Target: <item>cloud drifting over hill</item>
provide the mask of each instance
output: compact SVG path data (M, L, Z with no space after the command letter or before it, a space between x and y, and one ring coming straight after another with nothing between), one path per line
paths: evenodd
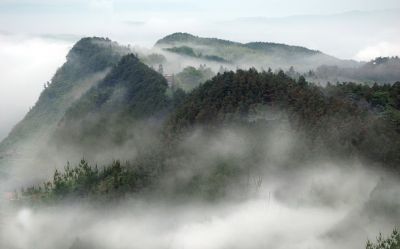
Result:
M14 124L20 120L34 104L43 88L44 83L50 80L59 65L65 61L65 56L71 45L69 42L46 39L38 37L20 36L2 34L0 37L0 73L1 77L0 90L0 139L4 138L10 130Z
M356 54L355 58L359 60L364 60L364 61L373 59L377 57L383 57L396 55L400 55L400 42L398 43L381 42L375 45L369 46L363 49Z

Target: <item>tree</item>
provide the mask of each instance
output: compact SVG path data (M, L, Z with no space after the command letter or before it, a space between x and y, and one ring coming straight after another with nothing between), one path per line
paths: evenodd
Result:
M161 64L159 64L158 71L159 73L163 75L164 73L163 65Z
M380 233L376 240L376 242L374 243L368 240L367 242L366 249L400 249L400 234L397 229L394 229L392 233L389 237L385 238Z
M304 76L300 76L298 82L299 85L303 87L307 86L308 83L307 82Z

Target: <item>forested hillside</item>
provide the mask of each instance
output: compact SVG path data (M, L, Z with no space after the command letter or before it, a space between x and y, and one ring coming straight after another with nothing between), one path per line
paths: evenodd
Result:
M341 60L318 51L298 46L292 46L284 44L265 42L258 42L242 43L214 38L204 38L185 33L174 33L159 40L155 45L156 48L160 48L172 53L191 58L211 63L219 63L223 65L229 65L232 67L241 67L245 68L249 67L266 68L270 67L275 69L284 68L288 68L294 66L302 71L313 69L321 65L329 65L356 66L357 62L351 61Z
M205 1L183 0L0 0L0 249L387 249L400 249L400 7L400 0L352 0L340 1L295 0Z
M176 66L182 63L187 66L197 66L205 63L217 72L219 67L225 67L230 70L255 68L259 70L266 70L270 68L275 72L282 70L289 72L289 74L292 78L291 70L299 75L303 75L309 81L318 84L324 85L328 83L346 82L390 84L400 80L400 66L398 57L380 57L367 61L342 60L326 54L320 51L303 47L269 42L256 42L242 43L214 38L204 38L185 33L174 33L161 39L156 43L154 48L165 55L166 60L162 63L171 70L176 70ZM181 62L176 63L177 59Z
M19 151L33 140L40 141L46 140L51 132L62 117L67 109L84 93L102 79L110 68L119 61L122 55L126 54L129 50L108 39L95 37L93 38L84 38L77 42L70 51L67 56L67 60L63 66L59 68L51 80L45 84L45 88L34 106L27 114L23 120L16 125L7 138L2 141L0 145L0 153L7 153L8 150L15 151Z
M112 69L100 83L92 88L67 110L65 115L58 126L55 136L55 142L61 146L66 146L70 145L82 149L86 147L93 148L100 145L104 142L108 146L112 146L112 143L121 144L130 139L131 132L140 121L149 122L153 118L153 122L160 123L162 119L172 102L168 99L167 92L167 83L163 76L151 69L140 61L132 53L123 57Z
M305 131L313 147L326 147L331 152L344 153L348 155L355 153L397 168L400 158L397 152L400 148L400 117L399 100L400 82L390 85L379 86L375 85L371 87L364 85L348 83L319 87L308 83L302 76L297 82L281 72L276 74L250 70L246 71L228 72L217 76L193 91L188 97L184 103L171 118L169 125L172 132L178 132L194 125L215 126L220 126L225 122L232 122L246 120L260 112L260 106L271 106L287 114L293 129ZM263 114L259 113L261 119Z
M158 120L165 125L152 126L153 134L157 134L152 146L138 152L132 162L122 163L117 161L101 169L82 161L78 168L67 167L65 173L56 172L54 179L43 187L28 189L23 195L32 195L52 200L72 195L97 197L102 195L114 197L150 190L155 193L161 192L180 195L201 196L207 199L219 198L229 194L228 188L246 185L243 175L256 173L260 163L268 162L290 168L320 158L334 158L344 160L355 158L374 163L380 168L391 169L399 174L400 126L400 84L368 87L370 86L349 83L319 87L309 83L303 78L295 81L283 73L259 72L255 70L231 72L220 74L196 88L174 109L167 109L166 84L160 75L143 65L132 55L127 55L121 61L101 83L90 91L68 111L60 129L64 134L60 141L74 141L75 146L96 147L104 137L112 137L107 146L129 139L130 131L145 131L143 127L128 125L140 119L145 119L162 110L169 111L168 118ZM207 145L213 138L217 139L224 130L230 130L246 141L246 153L221 155L205 154ZM292 134L291 149L286 152L285 159L276 161L275 155L265 151L264 140L259 138L275 131ZM201 161L208 156L212 162L204 172L192 169L193 160ZM171 182L172 174L186 170L193 171L190 177L178 178ZM122 86L127 88L116 100L111 98ZM196 140L202 141L206 147L198 147ZM79 120L79 125L73 124Z
M68 60L44 91L35 107L21 124L29 128L27 134L33 134L31 120L35 120L43 136L31 143L21 138L21 144L33 145L36 151L31 160L10 164L12 180L7 185L12 205L19 207L34 207L38 210L56 209L60 206L85 205L97 209L128 205L130 213L132 203L142 211L141 203L168 205L189 205L195 203L224 210L239 204L254 205L261 210L274 210L297 213L299 208L326 212L329 217L336 208L334 225L328 224L323 233L326 238L340 238L347 242L363 233L357 226L361 224L378 224L383 219L392 229L397 223L399 202L396 188L400 170L400 82L389 84L327 83L323 86L307 81L310 75L298 73L292 68L287 71L259 70L253 68L232 70L222 65L216 75L208 65L188 66L175 75L164 75L163 64L169 58L153 53L138 55L105 39L88 37L77 43L68 56ZM95 247L97 240L79 240L79 236L71 237L66 248ZM390 238L379 237L376 243L368 242L367 249L387 248L381 243L392 243L397 237L396 230ZM318 52L296 47L285 47L288 53L313 54ZM253 49L269 51L276 45L252 44ZM342 210L357 212L358 216L343 216ZM232 46L230 42L211 40L223 46ZM208 57L193 50L197 59ZM86 76L98 75L95 80L85 80ZM375 68L378 62L364 66ZM380 65L386 65L389 61L382 59Z

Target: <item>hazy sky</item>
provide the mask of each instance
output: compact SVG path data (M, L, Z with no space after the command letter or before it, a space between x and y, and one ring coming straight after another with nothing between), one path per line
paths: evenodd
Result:
M174 32L187 32L202 36L223 38L242 42L257 41L271 41L304 46L322 51L340 58L366 60L379 56L400 55L400 0L394 0L274 0L251 0L245 1L231 0L70 0L0 0L0 140L36 101L44 83L51 78L55 71L62 63L68 50L81 36L106 36L121 43L150 47L160 38Z
M0 5L3 12L22 14L34 14L34 15L59 13L64 14L83 14L94 9L111 9L118 13L158 14L161 13L168 15L179 13L189 14L192 13L201 14L208 16L212 13L218 13L220 18L244 16L283 16L303 14L328 14L356 10L376 10L398 8L399 4L397 0L323 0L250 0L245 2L238 0L205 0L201 1L195 0L2 0Z
M205 0L201 1L189 0L36 0L0 0L0 30L13 33L34 34L52 34L75 35L79 37L85 35L103 35L127 42L150 46L161 36L175 31L188 31L206 36L213 35L242 41L270 39L285 42L296 42L295 39L280 38L279 34L266 36L265 32L271 28L264 24L265 30L257 29L255 33L250 36L243 35L243 28L224 30L228 28L220 23L243 18L265 17L278 19L281 23L274 23L274 27L282 28L282 23L293 16L316 15L329 16L346 12L353 12L353 19L358 17L356 11L375 13L380 11L400 9L399 0L323 0L249 0L244 2L237 0ZM346 53L339 50L327 52L336 52L335 55L349 58L354 57L354 53ZM323 36L320 44L317 48L325 49ZM307 37L302 37L297 43L304 43ZM369 21L383 21L370 16ZM282 32L289 32L283 26ZM290 32L294 37L299 35L295 33Z

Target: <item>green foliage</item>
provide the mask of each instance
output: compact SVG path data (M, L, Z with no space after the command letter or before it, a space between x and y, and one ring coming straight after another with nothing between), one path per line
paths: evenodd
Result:
M175 47L164 49L166 50L170 52L171 52L187 56L194 57L198 57L198 56L194 51L193 49L187 46L182 46L180 47Z
M329 85L325 88L307 83L302 76L297 82L285 75L282 71L277 74L265 72L260 73L253 69L248 71L226 72L201 85L190 93L180 108L172 114L167 125L169 132L176 135L191 129L192 126L200 125L211 128L223 126L224 123L231 123L240 120L247 122L250 113L260 105L272 106L287 113L290 123L294 130L300 130L306 132L311 145L319 147L314 141L321 141L331 153L348 156L356 154L369 159L398 169L400 161L400 145L398 95L393 93L398 91L398 85L369 86L351 83L346 83L335 85Z
M312 50L303 47L284 45L286 44L255 42L246 44L213 38L204 38L195 36L185 33L174 33L158 41L156 46L176 53L192 57L205 59L210 61L233 64L242 64L247 62L255 66L265 67L266 66L274 66L275 68L284 67L288 65L292 65L305 68L304 62L310 68L318 66L325 63L330 65L342 63L342 61L333 57L324 54L318 51Z
M172 44L176 42L188 42L193 41L196 37L187 33L175 33L171 35L169 35L167 36L157 42L156 45L167 44Z
M382 234L378 234L380 235L378 236L375 243L372 242L368 240L367 242L366 249L400 249L400 234L397 229L394 229L392 233L389 237L385 238L384 238Z
M275 121L281 124L281 120L268 119L263 111L273 109L285 114L291 129L304 137L295 152L285 155L293 163L316 156L333 156L343 158L350 158L354 156L380 163L399 172L400 158L400 135L399 84L370 86L351 83L345 83L321 87L309 83L301 76L297 81L284 73L260 72L254 69L220 74L200 85L188 94L179 89L172 92L169 100L165 93L167 86L163 77L143 64L133 54L122 58L119 63L101 83L90 91L68 111L64 121L64 138L59 140L65 142L72 138L75 146L96 147L104 137L118 130L118 140L129 139L126 135L133 128L129 125L137 119L146 119L162 110L169 115L165 125L153 131L164 135L157 137L159 145L148 150L139 151L135 160L131 163L122 164L117 161L101 169L90 167L84 160L73 170L67 165L64 172L56 171L52 181L38 188L29 188L24 194L32 199L47 200L61 199L71 196L93 196L97 197L109 194L116 197L144 191L157 186L159 190L167 192L163 183L171 181L171 177L191 166L179 162L179 158L184 162L198 159L192 154L201 153L194 149L181 147L179 142L183 135L197 127L202 127L205 131L206 137L210 137L226 125L234 125L246 133L253 140L248 157L236 159L234 155L214 158L206 170L190 172L184 180L178 179L171 184L175 192L184 196L201 197L210 200L216 200L227 194L230 186L240 186L239 178L256 165L259 158L264 158L268 152L258 148L260 137L259 131L267 131ZM197 74L197 69L187 68L188 75ZM114 99L119 89L124 89L123 94ZM104 148L114 148L115 144L106 143ZM75 121L79 121L79 127L73 125ZM257 115L262 118L252 118Z
M201 65L199 68L191 67L191 66L184 68L182 72L179 73L175 76L176 80L176 84L181 88L186 91L190 91L201 83L203 83L208 80L212 78L215 75L213 71L205 66Z
M223 58L219 56L213 55L205 55L201 57L205 59L206 59L206 60L218 62L225 63L229 63L229 61L228 61Z
M180 88L177 88L172 94L172 105L173 109L179 108L181 106L184 101L186 97L186 93Z
M252 108L259 104L266 104L276 100L282 104L289 102L288 95L290 90L300 89L296 82L289 78L282 72L278 74L266 73L258 73L255 69L247 71L228 72L218 75L211 80L206 82L191 92L186 101L171 117L170 126L174 129L179 130L187 126L198 124L210 125L235 117L229 114L246 115Z
M158 41L157 40L156 46L170 44L168 45L173 45L179 43L197 43L202 45L206 45L215 44L226 46L235 44L235 42L228 41L214 38L202 38L186 33L179 33L179 32L167 36L162 39Z
M161 172L159 167L162 167L158 163L163 162L155 155L148 155L134 161L133 163L127 162L123 164L119 161L115 161L108 166L101 169L96 166L92 168L83 158L76 167L71 167L68 163L63 172L56 170L53 177L52 181L45 182L41 186L33 187L21 191L22 201L29 202L50 202L62 200L68 198L84 198L88 197L96 199L102 199L117 198L126 194L138 192L150 187Z
M166 101L165 92L167 88L166 80L160 75L139 61L132 53L123 57L119 62L99 85L93 88L68 110L66 114L66 119L76 119L83 117L89 113L100 112L105 105L110 108L123 114L130 114L128 117L134 116L136 118L153 113L165 107ZM119 90L121 93L117 100L112 99Z
M188 46L181 46L177 47L165 48L165 50L170 52L175 53L186 56L190 57L199 58L211 61L226 63L228 63L228 61L223 58L219 56L213 55L203 55L201 52L197 53L196 53L194 49Z
M69 76L76 79L81 78L82 74L86 74L90 72L100 71L117 63L121 57L129 52L129 48L118 45L116 42L113 42L107 38L102 38L95 37L91 38L84 38L77 42L68 54L67 57L67 67L75 68L78 74L74 74Z
M170 102L166 94L167 87L167 83L163 76L153 70L141 62L132 53L123 57L120 61L103 80L96 86L91 89L84 95L72 106L67 111L61 124L56 132L56 140L60 141L60 145L73 144L83 146L94 144L98 145L110 142L121 144L127 139L126 135L129 129L134 125L135 121L150 118L169 108Z
M297 46L291 46L284 44L273 43L265 42L253 42L245 44L246 47L250 48L266 53L272 53L276 51L276 50L280 50L285 51L287 56L289 56L295 54L312 55L321 54L321 52L319 51L307 49L308 48Z
M167 61L164 55L155 53L153 53L141 59L145 64L153 66L163 64Z

